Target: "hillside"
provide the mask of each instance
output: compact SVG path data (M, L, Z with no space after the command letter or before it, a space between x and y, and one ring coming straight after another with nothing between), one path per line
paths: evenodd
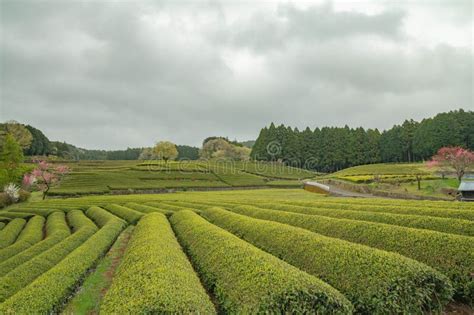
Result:
M221 163L214 161L194 161L172 162L167 163L156 161L81 161L66 163L73 171L65 177L60 187L53 189L51 195L105 194L112 193L129 193L135 191L161 192L171 189L185 190L202 189L226 189L240 187L300 187L302 179L312 178L318 175L317 173L300 169L288 167L279 163L226 161Z

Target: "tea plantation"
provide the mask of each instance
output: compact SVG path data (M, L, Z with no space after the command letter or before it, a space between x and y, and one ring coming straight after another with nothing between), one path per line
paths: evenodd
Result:
M156 161L80 161L65 163L73 170L64 180L60 187L51 190L50 195L67 196L93 194L114 194L128 192L161 192L169 190L194 190L223 189L243 187L300 187L302 179L308 179L316 177L317 173L301 169L288 167L281 164L264 162L248 162L188 161L171 162L167 163Z
M169 194L106 195L36 201L16 205L0 212L0 314L44 314L53 313L76 314L196 313L205 314L303 313L316 314L414 314L440 313L448 305L461 305L471 311L474 300L474 205L460 202L333 198L310 193L300 189L264 189L205 192L181 192ZM126 172L140 172L141 165L133 165ZM196 172L205 178L210 173Z

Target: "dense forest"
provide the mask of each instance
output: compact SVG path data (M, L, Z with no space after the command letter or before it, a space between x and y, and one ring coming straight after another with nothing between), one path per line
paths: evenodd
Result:
M343 127L323 127L312 130L308 127L304 131L282 125L276 127L273 123L268 127L262 129L251 152L251 157L256 160L273 161L281 161L289 165L325 172L330 172L357 165L384 162L411 162L429 159L440 148L444 146L460 146L474 150L474 112L460 109L446 113L441 113L432 118L424 119L420 122L412 120L406 120L400 125L395 125L391 129L381 132L377 129L351 128L347 126Z

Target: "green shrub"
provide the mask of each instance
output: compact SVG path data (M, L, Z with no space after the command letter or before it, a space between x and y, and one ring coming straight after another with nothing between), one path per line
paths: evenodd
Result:
M232 314L273 313L277 314L292 313L302 314L307 313L351 313L353 307L342 294L322 281L306 273L251 245L228 232L208 222L193 212L184 210L176 213L170 218L179 239L188 252L204 282L216 298L223 312Z
M85 215L83 211L79 210L73 210L67 213L67 217L69 224L74 232L78 231L80 229L85 226L96 227L97 227L93 221Z
M351 203L341 202L335 202L330 199L329 200L313 201L309 202L303 201L292 201L290 202L286 201L283 203L287 204L314 207L318 207L338 209L342 210L343 209L365 211L378 212L395 213L413 215L418 215L440 217L474 221L474 211L461 209L439 208L435 208L428 204L422 207L412 206L412 204L402 205L398 203L398 200L394 200L392 204L386 204L380 205L365 203L360 204L357 202Z
M19 194L19 202L23 202L28 200L31 195L31 193L23 189L20 189Z
M132 202L130 203L126 203L125 206L132 209L139 211L143 213L147 213L158 212L164 214L168 216L173 214L174 212L170 210L164 209L160 207L156 207L147 205L139 204Z
M129 223L132 224L136 224L138 221L144 214L135 210L122 206L114 204L109 204L105 206L104 207L104 208L113 214L125 220Z
M397 253L424 263L442 272L450 278L456 290L456 298L470 301L474 300L474 280L471 274L474 269L474 242L471 237L449 234L426 230L416 229L370 222L330 218L322 216L299 214L281 211L266 210L249 206L240 206L233 209L234 212L262 219L267 219L300 227L325 235Z
M441 307L451 299L452 289L450 282L444 275L425 265L397 254L383 251L334 238L330 238L307 230L275 222L256 219L234 213L218 208L211 208L203 211L204 215L212 222L234 233L264 250L311 274L317 276L343 293L353 304L357 312L366 313L420 313Z
M6 274L17 267L36 256L44 252L70 235L70 231L67 225L64 212L54 212L48 216L46 224L46 239L36 244L16 255L4 261L0 262L0 277Z
M261 208L281 210L298 213L319 215L337 218L383 223L408 227L431 230L448 233L470 236L474 236L474 222L467 220L415 215L410 215L393 213L377 212L372 212L346 209L342 210L332 208L316 207L307 207L294 205L290 205L278 203L259 203L257 207Z
M0 249L2 249L14 243L22 230L26 223L26 220L19 218L15 219L14 219L7 224L0 232Z
M5 226L6 224L4 222L0 222L0 230L2 230Z
M3 276L0 282L0 302L4 302L8 298L17 292L45 272L57 264L75 249L83 243L97 231L97 226L80 211L76 210L68 213L68 220L75 231L74 233L52 247L12 270Z
M5 217L13 219L16 218L22 218L26 220L36 215L32 213L22 212L11 212L5 211L0 214L4 217Z
M4 192L0 192L0 209L6 207L11 204L11 200L8 195Z
M74 289L85 274L110 247L126 225L122 220L112 219L97 232L81 245L73 251L62 260L57 262L54 266L20 291L0 305L0 314L9 313L24 314L28 313L39 314L46 314L57 312L66 298L72 293ZM73 234L71 237L80 233L86 229L92 231L91 227L86 227Z
M18 238L14 244L0 250L0 263L28 248L34 244L40 242L43 238L43 227L45 220L42 216L35 216L29 220L24 228L18 237Z
M100 227L102 227L111 220L118 220L122 222L123 222L123 224L127 223L125 221L109 212L108 211L96 206L92 206L86 211L86 215L90 218L93 219L96 224Z
M109 314L127 313L134 314L141 314L156 313L161 314L216 313L213 306L186 256L182 251L165 216L158 213L151 213L144 216L138 223L129 242L127 251L101 306L100 313Z
M13 213L18 212L23 213L25 212L46 217L52 213L58 211L62 211L60 210L49 207L45 208L47 209L33 208L29 208L26 210L25 211L26 206L24 207L11 209L10 208L9 213Z

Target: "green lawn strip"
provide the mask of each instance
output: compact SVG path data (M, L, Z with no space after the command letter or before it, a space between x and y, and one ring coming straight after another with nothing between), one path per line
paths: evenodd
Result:
M65 314L85 314L98 313L101 300L110 286L116 270L121 261L134 227L130 226L123 231L105 257L100 262L97 266L86 278L83 284L66 306L62 313Z

